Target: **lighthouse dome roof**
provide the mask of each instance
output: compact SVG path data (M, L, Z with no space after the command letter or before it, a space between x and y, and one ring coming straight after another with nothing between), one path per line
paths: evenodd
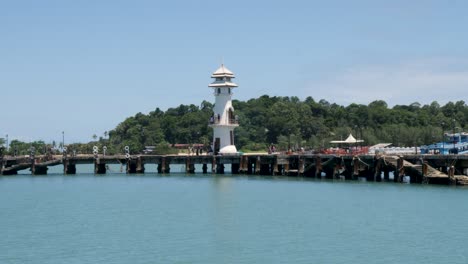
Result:
M226 67L225 67L223 63L212 75L212 78L221 77L229 77L234 78L234 73L231 71Z
M221 64L221 67L216 70L212 75L211 78L216 79L212 82L214 83L209 84L209 87L215 88L219 88L223 87L232 88L237 87L236 83L232 82L232 79L235 78L233 72L232 72L223 65L225 64Z

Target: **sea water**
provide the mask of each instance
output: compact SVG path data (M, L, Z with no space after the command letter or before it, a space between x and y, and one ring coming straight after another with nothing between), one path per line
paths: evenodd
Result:
M291 177L244 176L200 174L187 175L174 168L172 174L160 175L153 172L139 175L126 175L116 166L107 175L95 175L78 169L79 175L62 175L60 169L43 176L20 175L14 176L0 176L0 264L105 263L109 264L140 263L468 263L468 189L459 187L350 181L333 181Z

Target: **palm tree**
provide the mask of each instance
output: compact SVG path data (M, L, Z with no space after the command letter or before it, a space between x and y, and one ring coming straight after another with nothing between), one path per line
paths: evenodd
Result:
M95 135L94 133L92 137L95 142L97 138L97 137L96 133Z

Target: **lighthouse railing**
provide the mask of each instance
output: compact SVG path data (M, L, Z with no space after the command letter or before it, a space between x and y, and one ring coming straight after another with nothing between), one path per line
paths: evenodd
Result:
M238 119L229 119L229 124L238 124Z
M210 125L217 124L221 124L222 122L216 118L210 118L209 123ZM226 124L236 124L238 125L239 123L238 118L234 118L232 119L228 119L228 123Z

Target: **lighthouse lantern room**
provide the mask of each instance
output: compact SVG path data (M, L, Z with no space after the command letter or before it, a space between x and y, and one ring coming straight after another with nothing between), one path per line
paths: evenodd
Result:
M233 73L222 64L220 68L215 71L211 77L215 80L208 87L213 88L215 97L214 113L210 120L210 125L213 129L213 146L214 154L229 154L238 153L234 143L234 128L238 127L238 119L236 115L234 115L234 111L231 100L233 87L234 89L238 86L231 80L235 77Z

